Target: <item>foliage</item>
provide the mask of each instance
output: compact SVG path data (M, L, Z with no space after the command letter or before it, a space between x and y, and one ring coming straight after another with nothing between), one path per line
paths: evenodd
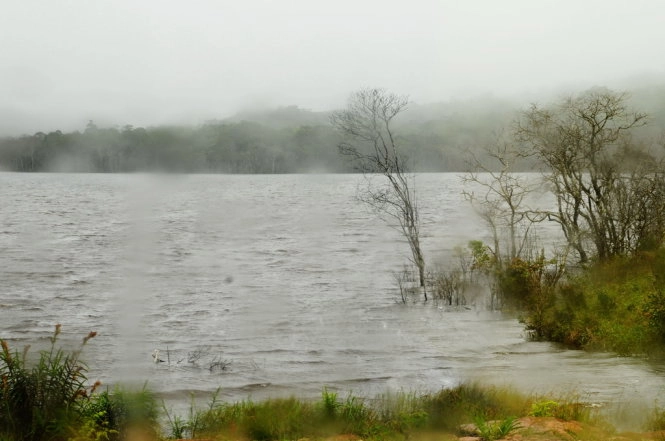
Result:
M472 269L484 271L488 271L493 269L495 263L495 259L490 250L482 241L476 240L472 240L468 242L468 246L471 251L473 261L472 262Z
M119 439L120 432L117 430L112 428L108 416L105 411L100 411L96 413L88 414L86 419L85 417L80 424L80 427L74 429L69 441L113 441Z
M569 396L569 397L553 400L549 398L541 399L532 403L528 416L541 417L553 417L561 420L570 421L589 422L593 419L592 408L584 403L575 396Z
M558 401L548 400L534 402L531 406L531 409L529 413L530 416L539 417L554 417L556 410L559 406Z
M525 312L524 320L528 330L533 331L538 338L542 335L547 313L554 304L559 281L563 273L563 266L555 259L546 259L542 251L538 256L529 260L514 259L498 273L498 286L504 302Z
M519 422L516 417L511 416L499 421L487 421L480 417L476 417L474 421L479 433L480 437L483 441L493 441L505 438L508 435L519 428L520 426Z
M629 256L617 257L595 263L577 271L565 271L563 262L557 259L546 259L542 252L532 259L515 259L499 268L489 256L480 242L473 242L471 247L474 258L473 268L482 268L495 279L502 306L517 309L533 338L559 342L577 348L610 351L625 355L662 352L665 339L665 250L641 251Z
M524 321L537 332L536 337L563 343L579 348L612 351L622 355L629 355L662 351L664 340L665 318L663 303L665 287L659 279L658 274L665 260L665 252L641 253L631 257L616 258L605 262L599 262L574 276L570 275L556 290L545 307L537 314L533 311L526 311ZM538 327L532 326L537 321Z
M6 341L2 340L2 351L0 355L0 377L2 381L0 388L0 439L35 440L113 441L122 439L123 435L135 429L154 437L159 433L159 414L153 394L145 387L137 392L118 388L112 392L95 393L101 383L88 386L86 377L87 367L80 359L81 351L88 341L97 335L91 331L83 340L79 348L71 352L67 352L56 344L62 328L57 324L48 349L40 351L36 360L32 360L27 346L21 353L11 351Z
M0 435L23 440L63 439L70 426L78 424L80 420L80 410L88 400L90 395L99 384L88 387L86 375L87 367L79 358L82 349L89 340L97 335L91 331L83 340L79 349L69 354L55 344L62 329L58 323L52 336L50 349L40 351L38 359L34 363L29 360L29 347L25 348L22 353L11 351L6 341L1 340L2 350L0 354L0 377L2 381L0 388Z
M210 430L210 426L215 424L209 420L211 412L219 407L218 397L221 389L219 387L213 394L208 406L208 410L201 410L197 408L193 396L192 396L187 418L177 415L172 414L162 402L162 408L166 417L172 438L179 439L183 438L187 435L191 438L195 438L203 431Z
M492 297L491 307L509 308L527 312L527 327L539 334L539 329L545 310L550 307L555 298L555 294L565 270L565 256L559 256L552 258L546 258L543 250L537 254L525 252L523 257L518 257L505 261L497 257L491 248L480 241L469 241L468 246L472 256L471 271L485 276L485 282L489 284Z
M155 435L159 432L159 423L160 413L153 393L145 385L140 390L124 389L117 386L112 392L106 391L91 397L80 413L88 420L93 420L99 433L111 430L115 435L108 437L112 440L119 439L119 435L134 430L139 430L144 433Z

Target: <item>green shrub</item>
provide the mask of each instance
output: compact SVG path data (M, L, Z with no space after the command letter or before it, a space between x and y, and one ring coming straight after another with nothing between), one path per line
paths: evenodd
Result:
M559 406L558 402L550 400L546 400L542 401L539 401L532 404L531 409L529 413L530 416L539 417L554 417L556 411Z
M508 435L519 428L520 426L518 419L511 416L499 421L487 421L481 417L476 417L474 421L481 439L484 441L493 441L505 438Z
M578 348L616 352L620 355L632 355L642 353L661 352L665 341L665 290L659 268L665 268L665 252L653 253L643 253L630 257L619 257L609 261L596 263L576 275L571 275L552 292L550 298L544 297L545 301L528 307L524 312L524 321L536 338L563 343Z
M665 289L659 286L657 286L652 292L648 293L643 310L650 330L659 344L665 344Z
M160 412L153 394L145 385L139 390L131 390L118 387L111 393L105 391L90 398L80 411L89 427L96 427L100 433L111 431L108 438L110 440L120 439L122 434L134 429L138 429L145 433L152 435L157 435L159 431L159 424Z
M88 414L88 418L83 418L79 426L73 429L73 433L69 439L69 441L111 441L118 440L120 433L111 427L107 414L103 411L92 414Z

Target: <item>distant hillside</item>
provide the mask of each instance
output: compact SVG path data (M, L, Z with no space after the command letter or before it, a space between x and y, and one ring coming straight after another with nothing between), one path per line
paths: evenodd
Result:
M197 127L158 126L145 128L129 126L102 128L91 122L83 131L63 132L58 130L17 137L0 138L0 170L25 171L83 171L126 172L155 170L186 172L259 173L354 172L354 165L349 158L340 156L337 147L341 139L329 122L330 112L316 112L294 106L245 111L226 119L211 121ZM514 122L530 103L487 96L480 96L473 99L424 104L413 103L395 119L394 127L402 153L407 155L410 170L430 172L459 172L468 170L470 153L482 158L486 148L504 136L509 136ZM635 84L629 90L629 105L635 109L649 114L649 124L635 133L640 141L661 150L665 139L665 81L652 81ZM549 101L538 103L547 105Z
M329 121L330 112L315 112L293 105L271 109L266 109L246 111L240 112L233 116L217 122L226 123L236 123L244 121L255 122L268 127L275 128L281 128L307 126L327 125Z

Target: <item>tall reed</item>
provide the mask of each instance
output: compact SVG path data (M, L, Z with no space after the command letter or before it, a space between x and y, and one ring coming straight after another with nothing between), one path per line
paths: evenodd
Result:
M58 323L50 340L51 344L49 349L40 351L37 361L33 363L28 362L29 345L22 352L12 351L5 340L0 340L2 350L0 354L0 438L32 441L65 439L67 431L79 418L81 404L86 401L100 383L96 383L91 387L87 386L87 366L79 358L82 350L89 340L96 336L96 332L90 332L82 341L79 348L72 352L67 352L56 345L62 327Z

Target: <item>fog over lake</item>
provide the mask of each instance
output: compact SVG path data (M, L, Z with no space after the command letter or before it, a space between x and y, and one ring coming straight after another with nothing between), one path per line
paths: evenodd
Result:
M659 0L622 1L618 0L501 1L481 0L416 0L408 3L394 0L340 0L333 4L308 0L269 1L265 0L227 1L200 0L190 3L156 0L99 2L76 0L57 2L29 0L5 3L0 18L0 38L3 56L0 65L0 136L83 129L90 119L102 127L132 125L139 127L170 124L200 124L208 120L226 118L242 110L295 105L317 111L341 108L352 91L365 87L379 87L410 96L415 103L424 104L488 95L521 97L520 104L549 99L551 95L598 86L624 88L626 80L639 85L649 78L660 80L665 72L665 59L658 50L665 45L665 4Z

